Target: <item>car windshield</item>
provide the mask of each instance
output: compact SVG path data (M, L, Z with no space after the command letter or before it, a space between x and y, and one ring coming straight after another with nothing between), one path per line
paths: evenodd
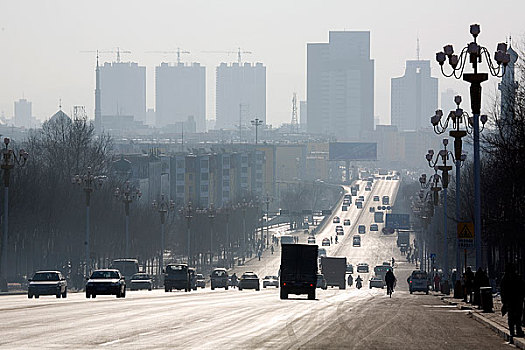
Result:
M117 279L120 277L119 276L118 272L114 271L94 271L91 276L91 279Z
M222 270L215 270L212 275L215 277L225 277L227 275L226 271Z
M58 281L59 279L59 277L57 273L53 272L44 272L40 273L36 273L33 278L32 280L35 281Z
M201 274L197 274L196 277L198 279L204 279L204 276Z
M413 273L412 275L412 279L427 279L427 274L422 272L417 272L419 273Z
M132 276L132 279L137 280L145 280L150 279L149 275L145 274L136 274Z
M247 279L253 279L258 278L256 274L243 274L242 278Z

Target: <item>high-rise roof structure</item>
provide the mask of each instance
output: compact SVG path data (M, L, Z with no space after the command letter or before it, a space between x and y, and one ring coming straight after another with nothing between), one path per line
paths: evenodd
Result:
M206 74L205 67L197 63L187 65L180 63L174 65L170 65L165 62L155 68L156 78L156 127L162 127L169 125L187 121L189 117L193 117L196 124L197 133L206 131Z
M32 116L32 102L31 102L24 98L14 102L14 125L18 127L24 127L28 128L32 126L33 117Z
M511 126L507 123L515 117L515 112L514 108L516 95L518 84L515 78L515 65L519 57L515 50L510 45L507 51L510 55L510 61L507 66L503 77L500 84L497 86L500 91L500 107L501 119L507 121L506 126Z
M252 64L246 63L240 65L236 63L229 65L225 63L221 63L216 70L216 129L235 129L239 128L239 124L244 125L249 125L251 119L258 118L266 124L266 67L261 63Z
M427 119L436 111L438 104L438 79L431 76L430 61L426 60L407 60L406 65L405 76L391 79L391 124L397 126L399 131L416 131L426 127L431 127Z
M369 131L373 131L374 115L374 61L370 57L370 31L330 31L328 43L307 43L307 98L308 106L307 123L308 133L322 133L335 136L339 140L359 140Z

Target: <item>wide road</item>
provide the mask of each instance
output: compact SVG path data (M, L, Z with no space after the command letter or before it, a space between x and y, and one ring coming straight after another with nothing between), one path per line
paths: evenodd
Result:
M353 204L350 211L333 213L343 218L350 217L352 221L350 228L346 225L344 238L339 244L328 247L329 255L347 256L351 263L368 262L371 267L394 256L397 260L395 273L398 278L398 286L392 298L386 297L385 290L368 288L368 275L363 275L364 288L318 290L316 301L308 301L305 296L280 301L277 289L262 289L258 291L218 290L212 291L208 288L189 293L180 292L166 293L160 290L129 292L124 300L109 296L99 296L95 299L86 299L82 293L69 293L67 300L48 296L30 300L25 296L0 296L0 349L104 349L172 349L181 348L204 349L327 349L506 349L510 347L481 325L467 317L464 312L444 304L432 295L417 294L411 295L406 290L406 278L414 266L403 261L395 244L395 238L368 230L373 217L368 208L373 204L372 195L389 195L394 198L398 185L396 181L379 180L375 183L371 192L360 191L365 197L364 209L358 211ZM255 259L240 268L255 271L260 275L277 273L279 257L277 252L272 256L267 252L261 261ZM362 247L352 247L351 236L356 233L358 224L367 225L367 233L362 236ZM330 223L320 233L318 239L335 234L334 225Z

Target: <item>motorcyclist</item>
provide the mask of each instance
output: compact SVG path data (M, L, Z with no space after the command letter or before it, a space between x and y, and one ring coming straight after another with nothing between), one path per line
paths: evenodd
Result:
M387 285L387 295L388 293L391 297L391 293L394 291L394 287L396 280L392 270L388 270L386 274L385 275L385 281Z
M362 286L362 281L363 281L361 277L360 276L359 274L358 277L356 279L356 286L359 290Z
M236 275L236 273L232 273L234 274L231 276L232 287L235 288L236 288L236 287L238 283L238 279Z
M351 274L349 274L347 280L348 286L351 287L353 283L353 278Z

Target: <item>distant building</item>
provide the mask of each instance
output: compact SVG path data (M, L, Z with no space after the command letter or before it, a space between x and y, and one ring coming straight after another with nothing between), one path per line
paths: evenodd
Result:
M239 129L239 123L244 126L250 125L250 121L256 117L266 123L266 68L261 62L254 65L247 63L240 65L236 63L229 65L225 63L221 63L216 70L216 129Z
M309 133L319 133L331 135L339 140L348 141L362 139L364 134L373 130L374 124L374 60L370 59L370 31L334 31L329 33L329 43L307 43L307 98L308 104L307 125Z
M97 86L99 89L98 93L100 100L100 113L103 124L104 116L127 116L132 117L135 121L146 122L146 68L135 63L129 62L114 62L110 63L106 62L103 66L100 66L98 75L100 80Z
M302 132L306 132L307 130L307 112L308 114L307 107L307 101L300 101L299 108L299 119L300 131Z
M156 127L163 127L167 125L186 121L189 116L193 116L196 124L197 133L206 131L206 123L205 119L206 113L206 74L205 67L196 62L191 65L187 65L180 63L173 65L166 63L161 63L161 65L156 67Z
M438 104L438 79L431 76L430 61L426 60L407 60L406 65L405 76L391 79L391 124L398 127L398 131L415 131L426 127L430 127L429 118L434 114Z
M14 125L18 127L24 127L29 128L33 126L32 107L32 103L25 99L20 99L14 102Z
M507 52L510 54L510 61L508 64L501 82L498 87L500 91L500 102L501 120L505 121L509 121L515 118L515 102L518 85L515 78L515 65L518 59L518 54L514 51L510 45Z
M457 92L452 89L448 88L443 92L441 94L441 101L440 108L443 112L446 117L450 111L454 110L458 107L457 106L454 101L455 96L459 95L458 94Z
M156 122L156 114L154 109L152 108L148 108L146 112L146 125L151 126L155 126Z

